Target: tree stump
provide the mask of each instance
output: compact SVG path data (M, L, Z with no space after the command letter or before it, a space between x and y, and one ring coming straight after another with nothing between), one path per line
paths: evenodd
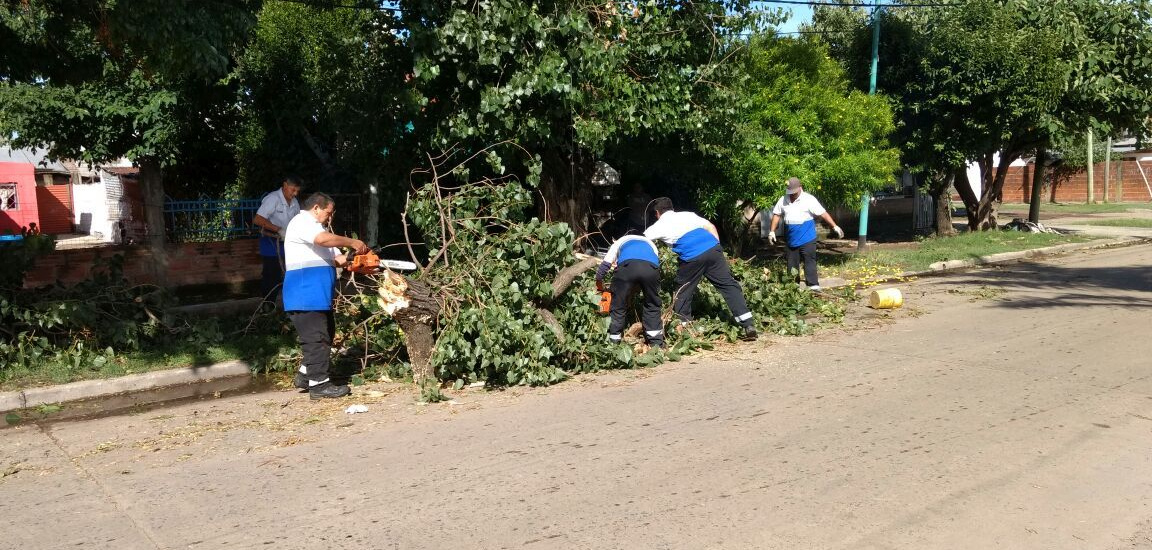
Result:
M382 307L396 320L403 332L406 347L412 366L413 380L418 386L423 386L429 381L436 381L430 365L430 358L435 345L434 328L440 309L439 303L426 285L419 281L408 279L394 272L389 271L381 275L378 292Z

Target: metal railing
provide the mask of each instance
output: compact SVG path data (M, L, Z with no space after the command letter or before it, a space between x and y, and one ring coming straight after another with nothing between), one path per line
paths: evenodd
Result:
M262 202L258 199L202 199L200 200L169 200L165 202L164 211L167 239L172 242L208 242L258 237L251 220Z

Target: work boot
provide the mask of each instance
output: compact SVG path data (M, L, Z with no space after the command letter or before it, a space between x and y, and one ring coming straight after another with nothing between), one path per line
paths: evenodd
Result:
M743 328L743 332L739 339L745 341L755 341L758 337L758 332L754 326L748 326Z
M309 390L309 382L307 376L303 373L296 371L293 381L293 386L298 389L303 390Z
M336 398L345 397L351 393L348 385L336 385L329 382L324 383L309 387L308 391L310 399Z

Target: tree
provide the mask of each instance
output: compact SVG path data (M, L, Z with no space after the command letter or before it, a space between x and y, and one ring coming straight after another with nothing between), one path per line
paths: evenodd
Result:
M0 130L17 146L47 146L51 156L100 162L126 156L139 165L149 239L155 261L155 277L162 282L165 272L162 169L179 158L178 143L211 123L212 112L229 107L213 103L220 96L205 92L214 88L232 65L235 54L252 22L256 0L233 0L209 3L154 0L3 0L0 7Z
M401 39L397 21L390 10L379 10L374 2L361 2L342 7L302 5L294 2L269 1L262 8L254 35L241 61L239 75L244 89L243 102L244 123L237 149L241 167L241 179L250 192L264 192L275 187L286 173L300 174L316 189L365 192L366 213L377 211L382 194L391 210L402 210L408 171L425 160L416 156L406 127L418 111L404 78L411 68L411 54ZM367 240L376 242L377 220L366 220Z
M739 88L743 98L733 118L734 131L726 136L730 146L719 153L726 184L700 189L705 210L729 220L739 220L746 207L769 208L783 193L788 177L798 177L827 204L856 205L863 193L873 191L890 184L899 165L899 151L888 145L888 136L894 129L892 113L886 98L852 90L839 65L830 59L822 46L809 42L763 36L754 38L740 56L742 73L747 76Z
M1009 163L1025 154L1048 145L1055 134L1084 132L1090 127L1105 132L1142 126L1152 104L1152 73L1146 69L1152 64L1150 15L1147 3L1116 0L1064 0L1042 3L1031 0L966 0L939 9L895 10L894 21L903 21L903 34L898 24L881 28L882 44L887 35L905 39L905 61L895 74L881 70L879 87L899 100L898 116L904 127L903 149L905 162L928 172L937 196L945 194L949 181L963 180L962 169L971 160L981 165L982 182L979 196L967 184L955 185L966 206L970 230L995 228L996 213ZM853 47L840 50L860 54L862 37L857 32ZM881 55L881 67L892 65Z
M434 127L433 147L445 149L454 144L477 150L489 143L512 140L538 156L544 167L540 187L540 211L547 219L567 222L578 235L587 232L591 197L590 179L596 158L608 146L640 135L659 137L709 124L716 105L703 101L725 77L727 39L750 27L757 19L744 0L695 2L663 0L629 4L565 0L541 2L401 0L400 5L413 49L418 87L425 99L423 123Z

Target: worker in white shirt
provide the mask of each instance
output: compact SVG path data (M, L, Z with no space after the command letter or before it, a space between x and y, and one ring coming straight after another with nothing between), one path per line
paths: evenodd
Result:
M817 237L815 219L819 218L829 226L838 239L844 237L843 231L814 196L804 192L800 179L793 177L788 180L787 194L779 199L771 212L772 216L768 238L770 245L777 242L776 230L782 218L787 229L787 264L790 271L798 269L803 261L803 271L806 287L812 291L820 291L816 258L816 247Z
M659 260L655 243L640 235L626 235L613 243L606 253L596 273L597 289L602 288L603 277L615 266L610 288L611 294L609 340L613 343L620 343L623 337L630 294L635 287L639 287L643 296L643 308L641 318L646 343L653 348L664 348L664 334L661 316L660 278Z
M663 197L653 200L653 206L657 220L643 234L652 241L664 243L672 247L679 260L676 278L676 290L673 309L684 326L692 320L692 300L701 279L707 278L723 297L735 319L743 329L742 339L753 340L758 336L754 320L740 285L733 276L727 259L720 245L716 227L710 222L694 213L675 211L671 199Z
M282 283L285 271L284 260L284 230L288 224L300 211L300 205L296 198L302 187L302 182L298 177L288 176L284 180L280 189L269 193L262 199L261 204L253 218L253 224L261 229L261 235L259 239L259 253L263 262L262 277L262 294L265 300L277 301L272 295Z

